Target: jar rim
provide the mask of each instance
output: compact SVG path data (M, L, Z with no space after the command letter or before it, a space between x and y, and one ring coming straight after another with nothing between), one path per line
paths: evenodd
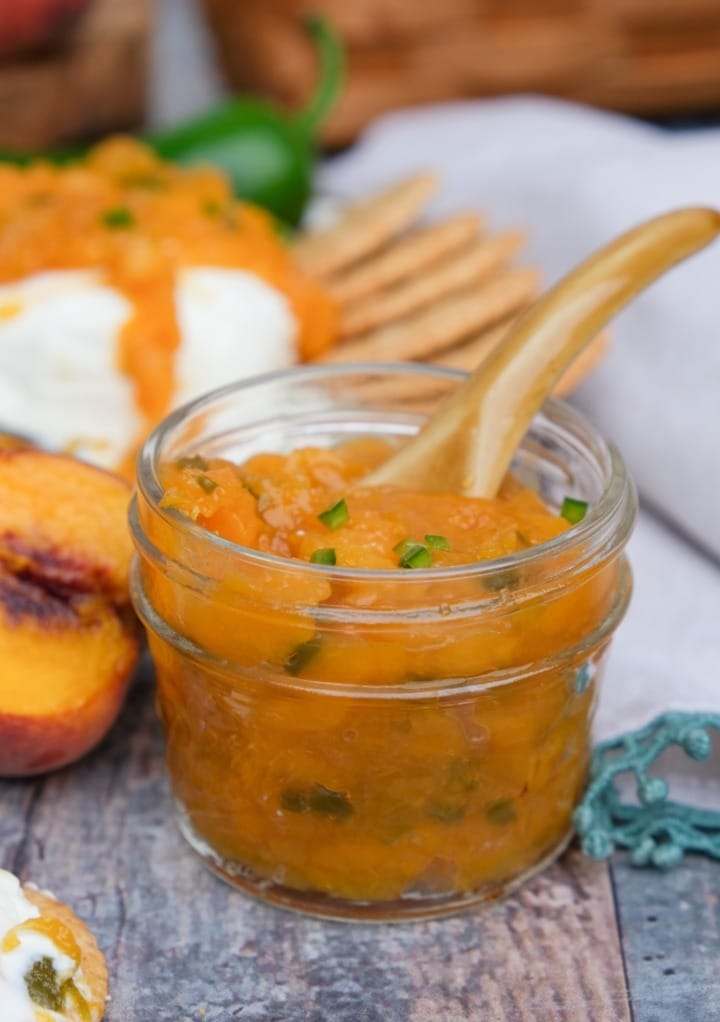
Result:
M137 488L147 504L170 527L185 532L216 550L245 558L254 565L342 581L392 583L457 581L470 574L481 579L511 569L531 567L557 555L588 547L589 540L616 518L627 503L632 487L623 459L615 445L609 442L586 417L566 402L555 398L548 398L538 414L584 435L601 453L606 463L607 485L581 521L559 535L529 548L499 557L444 567L416 568L410 573L402 568L383 569L334 566L315 564L247 547L205 529L172 508L161 506L163 491L158 471L162 458L163 442L187 418L207 412L218 402L252 389L288 379L311 381L354 375L401 375L461 381L470 374L463 371L425 364L396 362L344 362L300 365L243 379L213 390L175 409L152 431L139 452L136 467ZM620 539L622 546L632 526L631 514Z

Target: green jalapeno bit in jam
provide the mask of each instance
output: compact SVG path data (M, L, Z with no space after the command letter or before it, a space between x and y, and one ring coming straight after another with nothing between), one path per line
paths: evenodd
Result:
M344 498L342 498L317 516L320 521L330 529L334 531L340 528L349 521L349 512L347 504Z
M102 215L102 220L104 225L112 229L122 229L130 227L135 224L135 218L131 210L125 207L117 207L106 211Z
M517 817L517 812L515 804L512 799L499 799L489 805L486 811L486 817L491 824L504 825L514 822Z
M431 550L450 551L452 548L450 542L446 537L436 534L426 534L424 538L427 545Z
M561 509L561 516L567 521L572 524L576 524L583 520L587 512L588 506L587 502L574 498L566 497L563 501Z
M210 494L214 492L218 487L218 483L206 475L199 475L194 478L197 483L205 493Z
M335 549L331 548L322 548L314 551L311 555L310 562L314 564L331 565L336 565L337 562Z
M292 676L296 676L302 672L320 649L322 642L321 636L315 636L306 642L300 644L294 648L285 661L284 666L286 672Z
M354 815L354 809L348 797L345 793L332 790L319 783L315 783L311 788L305 790L301 789L287 789L281 793L280 800L281 807L289 812L298 813L312 812L335 819L346 819Z
M179 469L196 469L202 472L207 471L208 465L204 458L196 454L195 455L182 457L177 460L176 464Z

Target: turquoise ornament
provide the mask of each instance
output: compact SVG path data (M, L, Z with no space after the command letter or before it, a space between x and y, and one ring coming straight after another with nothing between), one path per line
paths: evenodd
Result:
M664 750L674 745L681 747L690 758L700 761L708 758L712 750L711 728L720 731L720 714L672 712L659 716L644 728L596 745L592 757L589 783L583 799L572 817L584 853L596 860L607 859L616 848L628 849L632 865L667 870L679 864L687 852L700 853L720 860L720 811L704 810L668 800L669 786L663 778L647 774L649 770ZM634 774L638 803L624 802L615 784L620 774Z

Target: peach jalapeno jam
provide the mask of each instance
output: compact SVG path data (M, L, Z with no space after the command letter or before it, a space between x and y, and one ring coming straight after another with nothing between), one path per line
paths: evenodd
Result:
M363 487L362 478L420 426L440 395L457 386L463 375L424 367L376 366L298 368L219 390L169 416L143 447L131 520L138 553L134 569L134 603L146 624L156 668L168 763L183 833L210 867L241 888L291 907L333 917L397 919L441 914L506 892L554 858L569 840L572 813L585 783L598 678L612 634L625 609L631 586L623 550L635 515L634 495L620 458L574 410L553 401L538 415L496 499Z

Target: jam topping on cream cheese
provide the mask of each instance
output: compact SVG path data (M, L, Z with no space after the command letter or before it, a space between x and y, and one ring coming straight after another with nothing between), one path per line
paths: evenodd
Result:
M62 923L44 917L25 895L17 878L7 871L0 870L0 1001L3 1022L36 1022L37 1018L60 1019L67 1017L62 1012L66 994L72 993L76 1002L82 997L75 984L79 977L80 952L72 934Z

